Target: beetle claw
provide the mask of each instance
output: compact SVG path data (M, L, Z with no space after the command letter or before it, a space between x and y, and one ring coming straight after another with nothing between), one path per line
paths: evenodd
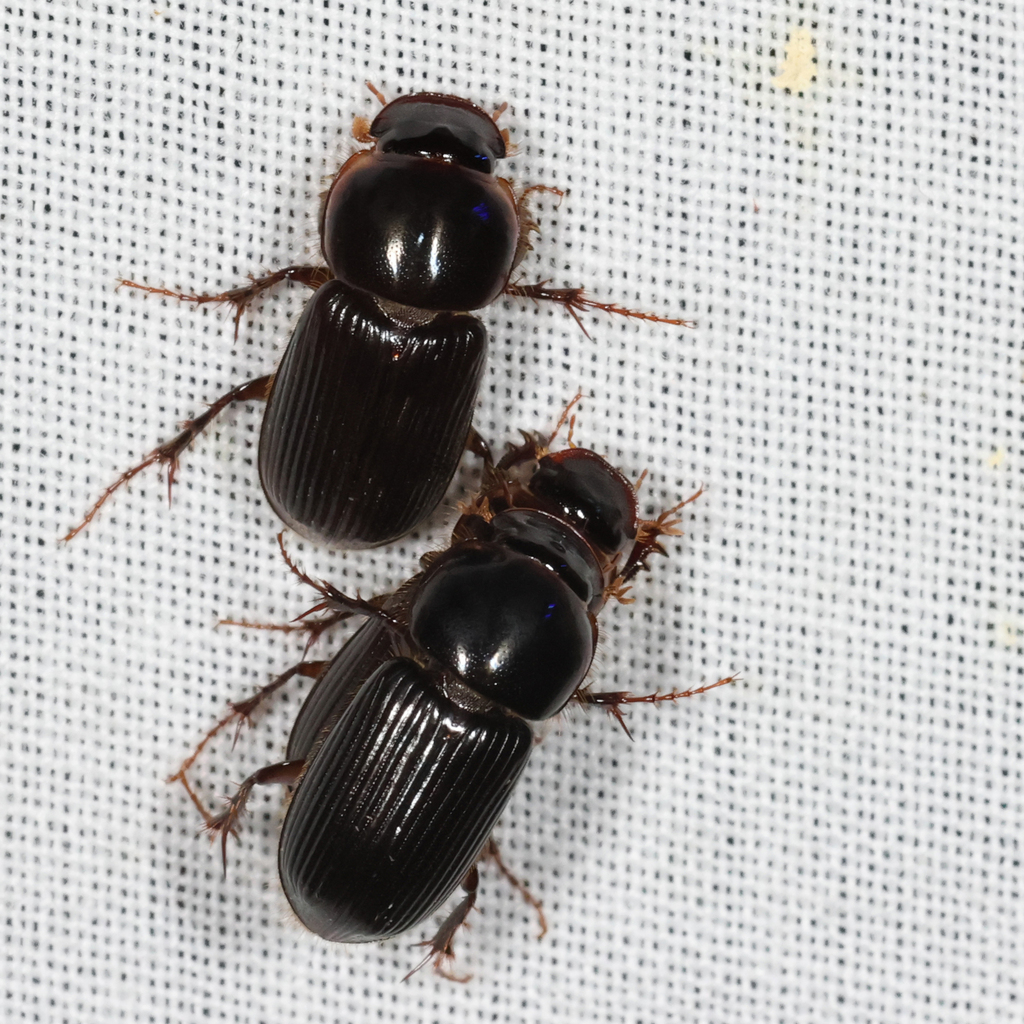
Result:
M485 845L480 860L491 860L509 883L533 909L537 916L540 931L537 936L538 941L543 939L547 932L548 926L541 901L531 893L527 885L518 878L505 864L496 841L492 836Z
M154 449L139 463L125 472L106 488L81 521L62 538L67 543L89 525L106 501L117 491L145 469L154 464L167 466L168 502L172 501L172 494L180 456L219 414L229 405L237 401L261 400L266 398L272 376L268 375L250 381L231 390L211 404L204 413L194 419L185 421L183 428L175 437Z
M453 938L461 926L469 927L467 917L475 905L479 886L478 868L474 865L461 883L467 894L450 913L433 937L415 944L416 947L429 947L428 953L403 979L405 982L432 960L434 972L447 980L459 983L467 983L473 975L457 975L450 971L448 966L454 959Z

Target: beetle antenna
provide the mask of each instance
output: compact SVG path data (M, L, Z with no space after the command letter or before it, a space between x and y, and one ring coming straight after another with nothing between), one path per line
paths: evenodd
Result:
M696 492L676 505L664 511L654 520L641 520L636 541L622 572L614 582L617 587L629 582L641 569L648 570L647 559L651 554L665 554L665 550L659 542L659 537L680 535L682 531L677 528L682 519L676 517L676 513L702 496L705 490L703 483Z
M368 89L381 104L383 106L387 106L387 100L381 91L371 82L368 80L364 82Z
M553 430L545 442L545 447L549 448L561 429L565 424L568 419L570 423L569 432L567 443L570 447L575 447L572 443L572 435L575 425L575 415L570 416L573 410L580 402L583 396L582 390L578 390L574 396L569 401L562 412Z

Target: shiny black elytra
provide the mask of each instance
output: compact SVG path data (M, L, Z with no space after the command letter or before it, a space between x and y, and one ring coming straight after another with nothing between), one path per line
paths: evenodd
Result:
M180 455L220 412L236 401L268 400L259 445L259 476L269 502L280 518L302 536L334 546L369 547L401 537L429 514L441 499L466 447L477 443L470 426L488 342L482 321L466 312L486 306L503 294L559 302L579 321L579 311L593 309L672 324L686 323L588 300L580 290L511 283L511 275L530 247L528 235L535 227L523 199L540 185L518 194L494 170L507 151L507 133L482 109L459 97L424 93L399 98L385 105L370 125L358 118L353 135L368 146L345 161L325 196L319 221L323 266L292 266L254 280L251 285L217 295L192 295L121 281L132 287L197 303L228 302L236 307L236 331L247 305L262 291L286 279L315 288L276 373L236 386L107 488L66 541L85 527L112 493L152 463L166 465L170 492Z
M486 336L482 323L473 316L441 313L429 323L404 329L400 344L395 344L395 328L370 296L335 280L322 285L307 304L276 375L263 420L259 450L259 472L267 499L280 518L297 533L333 544L343 539L351 546L381 543L410 531L442 499L470 432L473 405L484 365ZM443 396L444 415L436 415L437 396Z
M319 676L292 729L285 760L247 778L222 814L210 815L189 783L185 773L212 735L239 716L244 717L297 670L291 670L219 722L177 773L213 831L221 834L225 847L254 785L282 781L295 787L280 839L279 872L283 890L299 920L315 933L334 942L383 940L412 928L437 910L461 883L468 892L427 944L436 969L447 977L453 937L476 901L478 859L490 857L539 911L539 906L503 864L489 835L535 745L531 723L556 716L569 701L604 706L620 719L625 704L679 699L683 694L591 693L583 687L597 641L596 616L609 596L621 597L626 583L660 547L659 536L673 532L675 508L652 522L639 518L634 488L600 456L580 447L552 454L534 437L493 465L488 456L484 488L455 526L450 548L424 558L424 569L388 598L366 603L299 575L318 589L337 618L359 613L369 618Z

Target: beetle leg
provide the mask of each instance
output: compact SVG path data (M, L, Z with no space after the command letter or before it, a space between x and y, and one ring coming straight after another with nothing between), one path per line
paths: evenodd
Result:
M636 542L621 572L611 585L607 595L622 600L626 590L625 586L641 569L649 570L646 560L651 554L666 554L658 540L663 536L677 536L682 532L677 528L681 520L675 515L684 507L700 498L704 492L703 484L694 494L661 513L655 520L641 520Z
M218 834L221 838L222 858L225 877L227 870L227 844L229 836L237 834L239 820L243 816L248 799L254 786L275 784L292 785L299 779L305 767L305 760L292 760L269 765L255 772L241 783L233 796L229 798L224 808L216 814L212 814L205 809L183 776L182 780L194 802L204 816L204 828L214 839Z
M592 310L599 310L607 313L645 321L678 326L695 327L694 321L664 317L655 314L623 307L613 303L604 303L587 297L583 288L548 288L548 281L542 281L531 284L513 283L506 284L504 294L515 297L531 299L535 301L548 300L560 304L571 315L586 337L591 338L580 317L580 313Z
M226 303L234 307L235 335L237 341L241 321L246 309L259 294L284 280L295 281L315 289L332 278L325 268L306 265L293 265L260 277L250 276L250 284L216 294L202 294L179 292L164 288L147 285L125 279L118 279L118 286L124 286L154 294L161 295L197 305Z
M479 876L478 869L474 863L461 883L466 895L452 911L432 938L414 945L429 947L427 955L402 979L406 981L432 960L434 972L448 980L464 984L470 980L470 975L459 976L452 973L448 967L454 958L453 943L454 935L463 924L476 903L479 885Z
M546 435L536 432L519 431L523 438L522 443L515 445L510 443L505 453L496 465L495 469L499 475L524 463L541 458L549 452L551 444L567 421L570 423L570 435L569 444L572 448L571 436L575 426L575 415L571 412L583 397L582 391L577 391L575 395L570 399L560 414L559 418L551 432Z
M492 835L485 845L481 854L480 860L491 860L503 876L533 909L537 916L540 929L538 940L543 938L548 928L541 901L534 896L523 882L505 865L498 846Z
M345 611L338 611L318 618L310 619L300 616L290 622L284 623L264 623L247 620L219 620L216 627L227 626L248 629L305 634L307 638L304 652L308 652L320 638L322 634L334 626L353 617L354 613ZM378 597L370 600L377 601Z
M539 458L545 451L547 438L539 434L523 431L519 431L524 441L517 445L510 442L505 453L497 464L496 468L500 474L521 464Z
M577 691L572 698L579 704L605 707L609 714L613 716L629 737L633 738L624 718L622 707L629 704L642 703L651 704L679 700L705 693L713 689L736 681L739 676L729 676L704 686L684 691L656 692L646 695L636 695L626 691L595 693L588 691Z
M316 612L328 607L329 601L324 601L286 623L264 623L247 620L219 620L216 627L227 626L258 630L306 634L305 654L319 641L322 635L335 626L360 614L377 615L377 612L365 613L359 610L338 609L316 618L311 618ZM372 597L361 604L379 609L393 594L388 593ZM386 619L398 631L404 632L404 628L394 620ZM327 664L327 662L318 662L314 664Z
M313 624L315 628L323 623L321 629L353 616L360 615L381 620L395 635L408 639L408 627L385 609L384 603L389 595L385 595L369 600L344 594L325 580L316 581L303 572L290 557L284 544L284 530L277 537L281 554L292 573L322 596L323 600L299 616L297 620L327 609L331 614Z
M509 443L505 452L497 462L493 461L490 449L475 430L471 431L468 448L485 459L481 485L477 494L470 502L459 505L464 517L468 515L480 515L487 520L491 519L490 505L493 500L500 497L507 503L512 503L512 494L510 489L511 471L524 464L541 458L547 454L553 441L565 423L569 421L569 446L573 448L572 435L575 425L575 416L572 411L582 398L582 391L577 391L562 412L553 430L548 435L521 431L522 441L519 445ZM457 531L452 538L459 536Z
M228 405L238 401L266 400L272 380L272 375L267 375L237 386L210 405L204 413L192 420L185 421L182 431L171 440L155 448L138 464L125 472L112 484L106 488L97 501L93 504L79 524L73 528L61 539L65 542L70 541L88 525L111 495L145 469L154 464L167 465L168 500L171 501L174 480L178 467L178 459L185 450Z
M557 196L559 204L568 191L551 186L537 184L526 187L517 194L516 205L519 227L517 245L512 264L513 269L518 267L527 254L533 247L530 236L534 234L540 234L539 226L530 207L529 197L535 193L545 193ZM501 178L511 190L511 183ZM507 131L503 131L505 138L508 146ZM513 147L509 147L509 156Z
M184 781L186 774L212 739L233 722L237 725L233 745L237 741L244 725L251 725L252 717L258 706L298 674L310 678L318 678L329 665L329 661L304 661L293 666L259 689L247 699L239 702L228 702L229 711L216 723L207 732L174 774L168 777L167 782Z
M485 474L494 472L494 462L490 446L474 427L471 427L467 438L466 449L483 460Z

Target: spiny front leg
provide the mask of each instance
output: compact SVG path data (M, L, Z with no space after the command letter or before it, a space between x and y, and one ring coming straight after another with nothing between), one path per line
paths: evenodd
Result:
M125 279L118 279L118 286L130 288L175 299L195 305L214 304L227 304L234 308L235 337L237 341L242 318L247 308L261 293L286 280L304 284L314 290L332 278L326 268L307 265L293 265L260 277L250 275L250 284L214 294L177 292L171 289L148 285Z
M583 705L604 707L616 720L632 740L632 734L626 724L622 708L627 705L641 703L652 704L675 701L699 695L721 686L735 682L740 677L731 675L704 686L687 690L676 690L664 693L658 691L645 695L636 695L626 691L594 693L589 691L577 691L573 698L575 702Z
M679 536L682 531L678 529L681 520L677 515L683 508L699 499L704 493L703 485L695 493L663 512L655 520L640 520L638 533L634 546L621 571L606 590L606 599L614 598L623 603L631 603L632 599L625 596L629 589L627 584L641 570L650 571L646 560L652 554L666 554L659 540L664 536ZM637 490L644 479L642 475L636 486Z
M551 288L548 281L542 281L531 284L513 283L507 284L503 293L510 296L538 301L551 301L562 306L573 318L587 339L591 337L584 326L580 314L592 311L600 311L613 315L644 321L691 328L696 326L695 321L666 317L651 313L627 308L614 303L601 302L590 298L582 287L566 288Z

